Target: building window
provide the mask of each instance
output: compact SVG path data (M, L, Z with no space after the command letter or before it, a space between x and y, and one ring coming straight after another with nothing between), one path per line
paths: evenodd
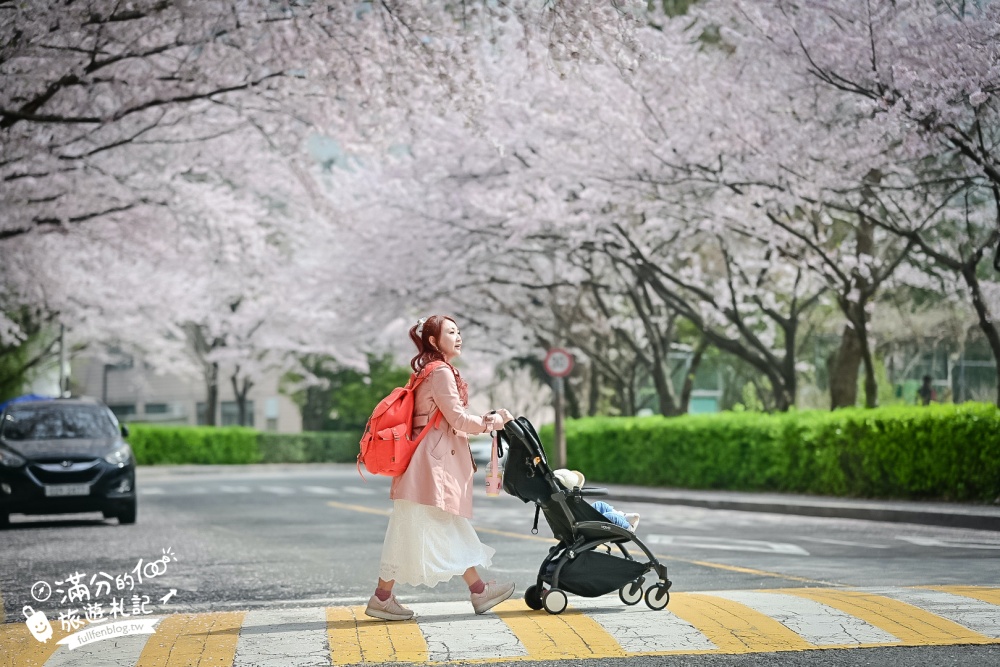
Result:
M117 418L121 419L125 417L135 415L136 413L136 404L113 404L108 406L113 411Z
M196 402L196 425L204 426L208 424L207 415L207 406L205 402Z
M237 402L233 401L224 401L220 403L221 415L220 426L230 426L239 425L239 415ZM243 426L254 427L254 403L250 400L246 400L246 422Z
M162 415L170 413L169 404L165 403L145 403L144 410L145 414L150 415Z

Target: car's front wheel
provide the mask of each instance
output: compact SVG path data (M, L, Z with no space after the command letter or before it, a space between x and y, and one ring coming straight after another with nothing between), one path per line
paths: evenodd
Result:
M117 511L116 516L118 518L119 524L125 525L126 524L133 524L136 522L137 512L137 501L133 499L129 504L123 506Z

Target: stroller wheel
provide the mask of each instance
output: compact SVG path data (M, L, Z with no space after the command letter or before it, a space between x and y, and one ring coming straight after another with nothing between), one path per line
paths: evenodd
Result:
M623 603L630 606L637 604L642 600L643 595L641 579L626 583L622 586L619 591L620 598Z
M558 614L565 610L568 604L568 599L564 591L556 588L548 590L544 595L543 600L543 604L546 611L552 614Z
M534 610L541 610L543 607L543 600L536 585L531 585L525 590L524 599L528 607Z
M668 587L659 583L647 589L645 596L646 603L649 608L655 610L661 610L665 608L669 602L669 594Z

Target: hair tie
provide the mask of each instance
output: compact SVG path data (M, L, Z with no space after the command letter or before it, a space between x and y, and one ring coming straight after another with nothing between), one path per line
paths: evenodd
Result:
M425 322L427 318L422 318L418 320L416 327L416 335L422 339L423 327Z

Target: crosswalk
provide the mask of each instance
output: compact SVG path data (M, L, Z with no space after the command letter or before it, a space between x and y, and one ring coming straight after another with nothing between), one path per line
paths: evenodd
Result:
M411 603L417 617L407 622L386 622L365 617L363 605L272 609L172 615L158 618L153 634L128 636L94 642L72 650L55 643L69 634L55 626L52 641L37 642L22 622L0 625L0 667L76 667L167 667L195 665L226 667L322 667L393 662L432 664L460 661L572 660L678 654L736 654L890 646L1000 644L1000 588L963 586L933 586L908 588L796 588L672 593L668 610L655 612L642 605L624 606L614 594L594 599L572 598L570 608L558 616L531 610L519 599L508 600L486 615L475 616L468 601Z

